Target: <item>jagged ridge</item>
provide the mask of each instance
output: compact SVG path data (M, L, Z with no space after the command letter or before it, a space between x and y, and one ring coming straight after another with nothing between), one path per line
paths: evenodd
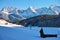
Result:
M8 20L12 22L15 22L23 20L29 18L40 15L59 15L60 11L60 6L50 6L49 8L43 7L45 8L39 8L37 9L31 6L29 8L25 10L23 9L16 8L12 7L4 7L0 12L0 18L2 18L6 20Z

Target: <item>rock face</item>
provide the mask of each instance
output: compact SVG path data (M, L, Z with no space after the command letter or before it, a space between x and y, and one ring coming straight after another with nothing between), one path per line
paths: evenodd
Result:
M34 26L43 27L60 27L60 15L41 15L34 17L20 21L20 24L26 26L30 25Z

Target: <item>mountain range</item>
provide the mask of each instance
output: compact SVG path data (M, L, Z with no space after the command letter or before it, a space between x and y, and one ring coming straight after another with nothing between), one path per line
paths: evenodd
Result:
M38 8L38 9L31 6L26 9L26 10L13 7L5 7L0 10L0 18L2 18L6 20L8 20L12 22L16 22L19 21L33 17L40 15L59 15L60 11L60 6L52 5L48 8L46 7Z

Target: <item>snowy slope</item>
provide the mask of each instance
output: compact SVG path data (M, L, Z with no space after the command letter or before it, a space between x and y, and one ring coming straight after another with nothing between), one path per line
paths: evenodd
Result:
M60 12L60 6L55 5L51 5L50 8L51 10L56 11L54 12L58 15Z
M16 24L10 23L2 19L0 19L0 26L9 27L24 27L22 25L18 25Z
M45 7L46 8L42 8L35 10L41 15L56 15L55 11L54 11L50 9Z
M28 18L33 17L37 15L36 12L35 8L31 6L27 9L23 11L25 12L21 13L21 14L23 17Z
M0 13L1 16L2 14L2 18L6 20L8 20L12 22L20 21L21 20L26 19L18 13L18 10L20 9L16 8L10 7L6 7L2 9ZM0 16L0 18L1 18L1 17Z

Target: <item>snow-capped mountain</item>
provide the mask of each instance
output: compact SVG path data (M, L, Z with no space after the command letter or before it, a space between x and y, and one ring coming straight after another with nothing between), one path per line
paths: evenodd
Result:
M0 18L2 18L6 20L8 20L12 22L20 21L21 20L26 19L24 17L19 14L18 10L19 10L21 9L10 7L7 7L3 8L0 12L0 16L1 14Z
M2 18L6 20L8 20L12 22L15 22L20 21L24 19L36 16L41 15L58 15L60 12L60 6L52 6L54 5L50 6L49 8L43 7L44 8L39 8L37 9L31 6L25 10L23 9L16 8L12 7L4 7L0 12L0 18Z
M51 8L50 9L54 11L58 16L60 12L60 6L53 5L49 7Z
M52 10L48 8L44 7L45 8L41 8L36 10L37 12L38 13L40 14L38 15L56 15L56 13Z
M27 18L33 17L37 15L36 12L35 7L34 9L31 5L26 11L25 9L23 13L20 14L24 17Z

